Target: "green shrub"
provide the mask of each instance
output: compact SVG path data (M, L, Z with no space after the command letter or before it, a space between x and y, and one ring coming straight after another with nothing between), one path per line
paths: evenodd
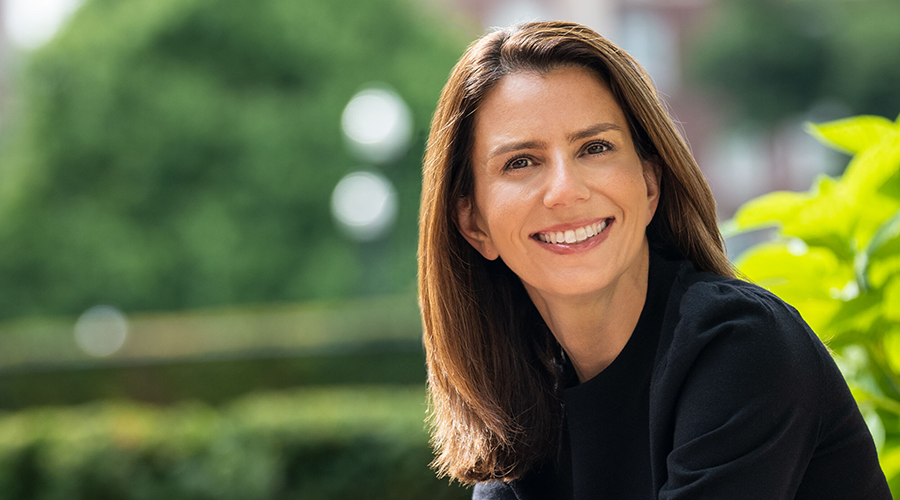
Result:
M68 408L42 408L0 415L0 499L120 500L183 499L237 500L250 499L453 499L470 497L470 491L437 479L428 466L432 456L423 424L426 410L423 385L389 389L377 387L325 388L250 396L218 410L197 403L161 408L123 402L108 402Z
M773 226L777 228L774 240L753 247L739 257L735 264L746 276L777 294L798 309L804 318L838 355L838 360L879 445L882 467L895 493L900 493L900 117L896 123L878 116L861 116L809 127L810 131L826 144L854 155L841 178L820 177L807 193L781 192L770 193L745 204L724 228L727 234Z

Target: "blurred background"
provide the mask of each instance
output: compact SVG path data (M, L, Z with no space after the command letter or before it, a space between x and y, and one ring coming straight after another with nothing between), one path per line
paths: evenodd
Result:
M818 174L840 175L849 157L826 149L804 132L801 125L865 113L895 118L900 108L900 2L886 0L0 0L0 498L466 498L468 491L433 478L425 429L424 368L415 287L419 169L431 113L444 80L467 44L489 27L537 19L565 19L587 24L625 48L648 69L681 126L717 197L720 219L729 219L744 201L775 189L805 190ZM756 240L745 235L727 242L733 256Z

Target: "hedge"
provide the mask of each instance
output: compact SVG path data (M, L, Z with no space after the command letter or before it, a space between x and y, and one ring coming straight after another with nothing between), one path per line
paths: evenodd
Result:
M462 487L437 478L427 465L432 457L423 422L427 410L423 385L388 388L375 386L306 389L247 396L219 409L194 401L167 408L131 402L102 402L73 407L47 407L0 414L0 500L55 499L75 500L202 499L231 500L258 499L444 499L467 498L472 494Z

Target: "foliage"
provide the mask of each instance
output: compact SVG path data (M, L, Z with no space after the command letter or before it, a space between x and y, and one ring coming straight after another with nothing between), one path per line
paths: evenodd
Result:
M808 323L839 355L839 362L881 448L882 466L895 492L900 491L900 118L895 122L876 116L861 116L812 126L810 132L826 144L854 155L841 178L820 177L807 193L777 192L747 202L725 226L726 234L776 225L776 238L748 250L737 259L736 266L749 278L772 291L797 308Z
M459 499L471 496L469 491L437 479L428 467L431 457L423 422L425 414L425 391L421 385L397 389L362 387L351 389L320 389L252 396L219 410L193 403L162 409L127 403L101 403L72 408L34 409L0 416L0 499L20 500L37 499L215 499L219 500L294 499L316 500L356 498L379 499Z
M869 0L858 2L830 0L722 0L716 19L691 43L689 68L695 79L723 90L735 98L743 116L765 123L775 123L790 116L808 112L816 103L831 102L868 114L890 114L900 108L900 51L896 50L900 43L900 4L894 0Z
M406 0L88 0L57 39L30 57L18 85L22 102L17 116L22 125L3 144L0 170L0 319L32 314L76 314L97 303L110 303L127 311L180 309L222 304L302 300L405 290L413 287L420 159L429 118L444 78L463 47L463 38L446 23L426 16ZM390 240L362 245L345 240L334 227L329 210L330 192L342 176L362 166L344 150L339 121L343 107L361 86L373 80L391 85L412 109L416 135L409 154L384 170L399 194L398 222Z

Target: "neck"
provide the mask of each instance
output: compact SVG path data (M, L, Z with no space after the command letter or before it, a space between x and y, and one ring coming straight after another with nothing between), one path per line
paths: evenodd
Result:
M591 379L609 366L624 348L638 323L646 299L649 271L649 250L645 244L634 265L614 282L595 294L581 297L564 297L540 295L529 289L529 294L553 334L571 361L581 383Z

